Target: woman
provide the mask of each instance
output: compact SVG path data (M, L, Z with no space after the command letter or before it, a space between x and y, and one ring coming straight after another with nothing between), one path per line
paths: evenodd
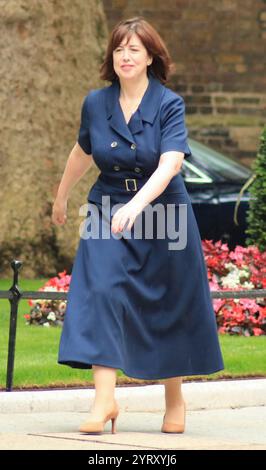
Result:
M80 432L103 432L105 423L111 419L113 433L119 409L114 396L117 369L123 370L126 375L140 379L163 380L165 387L165 413L161 431L181 433L185 428L185 401L181 391L182 376L214 373L224 368L199 233L189 197L180 172L183 159L191 154L187 141L184 99L165 86L171 66L169 54L163 41L153 27L140 16L117 24L111 35L101 73L101 78L110 81L111 85L90 91L83 101L80 127L77 141L68 159L53 208L53 220L55 224L65 224L67 201L70 189L95 161L101 172L88 194L90 227L97 235L82 233L73 266L67 306L59 351L58 363L82 369L92 368L96 392L89 419L80 426ZM143 227L141 237L132 237L133 229ZM162 229L172 223L172 232L162 235ZM173 241L173 229L179 236L179 241ZM108 204L111 216L106 213Z

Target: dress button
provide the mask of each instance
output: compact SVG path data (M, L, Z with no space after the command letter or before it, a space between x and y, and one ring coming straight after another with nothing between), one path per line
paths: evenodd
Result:
M136 144L132 143L131 145L131 149L134 149L132 150L136 149Z
M120 170L120 166L116 165L114 165L113 168L115 171L119 171Z
M142 171L141 168L137 167L134 169L136 173L140 173Z
M115 141L114 140L111 144L111 147L116 147L117 146L117 142Z

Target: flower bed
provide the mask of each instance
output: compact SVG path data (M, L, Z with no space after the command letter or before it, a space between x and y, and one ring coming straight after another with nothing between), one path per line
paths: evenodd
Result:
M66 300L61 300L39 299L33 300L29 299L29 304L31 308L29 314L24 315L28 325L40 325L45 327L56 326L62 326L64 320L64 316L66 308ZM53 291L60 292L58 291L68 292L71 276L66 274L66 270L62 272L58 273L58 277L54 277L48 280L38 291Z
M261 252L255 245L247 247L238 246L232 251L229 250L228 246L220 241L214 243L210 240L205 240L202 242L206 266L207 264L208 277L211 290L224 291L229 290L262 289L266 289L266 252ZM254 335L256 336L265 335L266 331L266 298L260 298L251 299L247 298L242 298L240 299L213 299L213 303L216 316L219 333L225 333L249 336Z
M219 241L214 243L210 240L203 240L202 244L208 275L210 290L227 291L225 290L266 289L266 252L260 252L256 246L243 247L238 245L233 251L229 250L228 245ZM266 335L266 298L251 299L247 298L240 299L212 299L217 320L218 332L224 334L251 336ZM30 313L24 316L29 324L38 324L46 327L53 326L62 326L66 307L66 301L38 299L28 301L31 308ZM68 291L71 278L64 270L55 277L51 278L39 291Z

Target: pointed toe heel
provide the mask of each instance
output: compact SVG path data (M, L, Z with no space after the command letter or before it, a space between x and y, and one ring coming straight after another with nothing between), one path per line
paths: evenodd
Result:
M116 432L116 421L119 414L119 410L116 406L112 411L108 413L102 421L88 421L84 423L81 424L79 428L79 432L86 433L99 434L103 434L105 425L110 419L112 423L111 432L113 434L117 433Z

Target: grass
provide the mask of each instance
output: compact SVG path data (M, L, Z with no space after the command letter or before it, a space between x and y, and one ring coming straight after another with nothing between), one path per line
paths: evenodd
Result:
M36 326L27 326L23 315L29 312L30 308L27 299L22 299L19 304L14 377L13 385L15 389L40 388L55 388L93 386L92 369L80 370L57 364L57 357L61 328L47 328ZM265 355L266 337L244 337L219 335L220 342L225 364L225 370L206 376L196 376L184 378L184 380L210 380L266 376L266 366ZM0 389L5 389L8 342L10 309L10 301L1 299L0 304ZM122 371L117 370L117 385L157 383L157 381L140 380L125 376ZM38 290L46 280L21 280L20 287L24 290ZM12 284L11 280L0 280L0 290L8 290Z

